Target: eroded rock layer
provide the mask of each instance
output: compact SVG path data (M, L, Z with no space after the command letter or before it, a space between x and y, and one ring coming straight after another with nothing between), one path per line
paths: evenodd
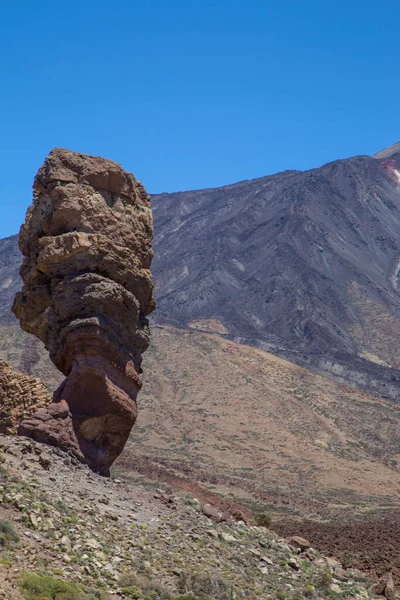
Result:
M39 379L21 374L14 371L13 369L6 361L0 360L0 433L4 433L9 434L16 433L18 426L22 419L31 415L36 411L49 404L51 397L44 384Z
M150 267L152 256L152 216L149 196L140 182L114 162L55 148L49 155L34 180L34 199L20 232L19 244L24 257L20 273L24 283L23 291L16 296L13 310L24 330L35 335L43 341L53 362L67 377L55 393L52 404L21 424L20 432L35 439L60 446L71 451L95 470L105 474L124 446L136 418L136 397L140 388L141 358L149 343L149 329L147 316L155 307Z

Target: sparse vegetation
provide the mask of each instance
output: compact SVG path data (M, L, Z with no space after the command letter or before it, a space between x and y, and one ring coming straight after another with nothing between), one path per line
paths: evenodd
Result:
M19 536L15 531L12 524L8 521L0 520L0 549L4 549L16 546L19 541Z
M328 567L326 567L321 569L315 580L315 587L324 590L324 589L328 589L332 583L332 576L331 572Z
M122 593L128 598L134 600L172 600L170 592L160 583L152 579L144 573L131 573L127 574L123 574L120 578L120 584Z
M206 572L202 571L202 572L195 571L183 573L180 579L179 586L181 591L187 595L182 597L196 600L196 598L203 599L213 598L215 600L230 600L238 597L235 593L232 582L220 577L216 577Z
M22 577L19 584L20 590L25 600L107 600L108 596L99 590L85 590L82 585L48 576L43 576L32 573L25 573Z
M268 528L271 526L272 520L270 515L266 513L259 513L254 516L254 519L257 526L262 527Z

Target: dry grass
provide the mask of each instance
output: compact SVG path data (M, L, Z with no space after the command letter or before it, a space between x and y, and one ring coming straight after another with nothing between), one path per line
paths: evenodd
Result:
M144 360L144 387L139 397L139 418L131 437L131 443L119 462L119 469L137 471L174 483L188 480L203 488L240 501L258 512L282 511L297 514L335 515L343 510L361 511L370 506L394 505L400 482L400 472L394 465L400 451L400 407L303 369L273 355L208 334L182 331L169 327L153 328L152 346Z

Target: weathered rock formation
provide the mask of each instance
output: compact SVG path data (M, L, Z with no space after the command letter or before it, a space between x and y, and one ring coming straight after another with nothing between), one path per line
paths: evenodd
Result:
M20 272L24 285L22 292L16 295L13 311L20 320L21 328L41 339L49 351L51 360L67 377L55 393L52 404L21 424L19 432L40 441L57 445L72 452L98 472L107 474L110 466L123 449L137 415L136 397L140 388L141 356L149 345L149 328L146 316L155 308L150 267L152 256L152 215L149 196L140 182L114 162L61 149L53 149L38 172L34 182L34 199L20 232L19 245L25 258Z
M14 371L13 369L6 361L0 360L0 433L11 434L16 432L18 426L22 419L28 417L38 410L47 405L51 399L51 395L47 390L44 384L39 379L21 374Z

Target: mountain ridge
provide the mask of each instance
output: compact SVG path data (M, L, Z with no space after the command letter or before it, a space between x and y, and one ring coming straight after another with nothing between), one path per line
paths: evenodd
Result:
M373 362L364 358L374 354L371 340L361 339L356 333L362 326L361 301L353 302L355 287L359 296L375 302L395 320L396 328L400 327L400 303L397 286L400 251L400 189L393 173L400 158L399 154L394 156L394 167L367 155L333 161L319 168L303 172L291 171L219 188L156 196L152 199L155 224L155 259L153 265L158 305L154 321L187 328L194 321L213 319L223 324L227 337L263 348L300 363L323 369L323 363L330 360L342 369L352 367L361 381L367 371L376 391L394 398L399 390L390 390L390 381L398 377L397 368L378 354Z

